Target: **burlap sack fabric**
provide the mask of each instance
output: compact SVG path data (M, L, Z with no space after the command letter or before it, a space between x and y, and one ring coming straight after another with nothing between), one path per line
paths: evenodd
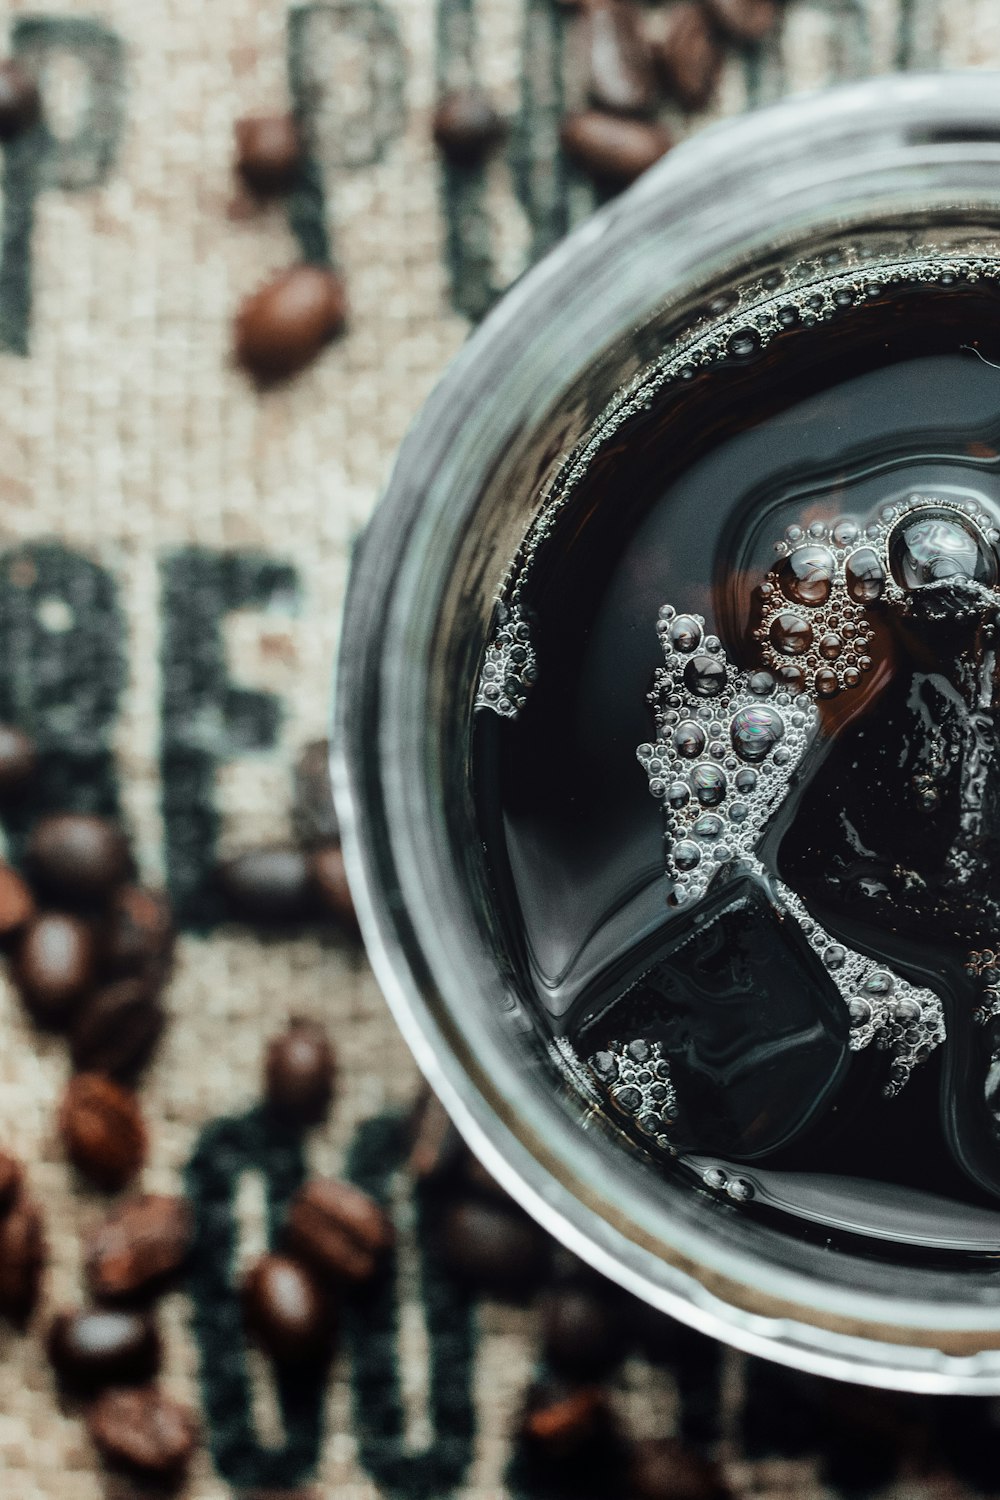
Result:
M358 1174L392 1167L392 1114L414 1096L416 1073L363 960L346 942L308 937L268 941L217 922L204 877L217 855L287 833L293 753L326 729L338 615L352 540L367 518L404 431L445 363L499 290L594 204L589 188L557 162L558 116L581 95L570 20L552 0L268 0L125 0L14 4L4 7L5 47L41 69L46 125L4 156L0 304L0 714L31 726L50 758L44 797L122 812L148 881L170 880L186 927L169 996L173 1024L143 1094L155 1137L143 1184L152 1191L191 1190L215 1121L245 1120L236 1153L238 1266L267 1242L265 1191L251 1123L263 1039L292 1011L323 1019L340 1049L342 1086L331 1123L308 1140L309 1166ZM213 1349L199 1348L186 1291L163 1306L167 1388L201 1409L227 1478L203 1448L188 1490L194 1500L221 1500L254 1478L279 1490L308 1478L344 1500L387 1494L489 1498L511 1493L509 1428L536 1355L530 1311L428 1307L414 1212L400 1188L398 1318L345 1352L317 1409L283 1435L270 1382L250 1355L249 1411L241 1410L240 1371L211 1396ZM717 108L730 114L789 89L895 67L1000 63L1000 6L983 0L792 0L780 38L728 60ZM0 1138L24 1159L47 1214L53 1256L43 1312L80 1300L80 1237L104 1206L71 1178L54 1138L54 1109L66 1072L64 1048L30 1029L7 982L0 979ZM230 320L239 298L301 254L335 260L350 290L350 333L287 387L259 395L230 365ZM94 1500L108 1492L77 1416L59 1410L36 1332L0 1341L0 1494L13 1500ZM808 1494L817 1484L813 1461L751 1459L741 1419L747 1387L764 1387L728 1352L685 1375L630 1362L616 1396L637 1433L714 1425L733 1481L754 1493ZM308 124L314 168L291 204L233 216L232 123L242 113L284 109L291 100ZM429 138L435 93L476 74L516 121L508 152L472 183L442 172ZM260 1451L231 1461L253 1423ZM358 1353L367 1338L378 1346L375 1375Z

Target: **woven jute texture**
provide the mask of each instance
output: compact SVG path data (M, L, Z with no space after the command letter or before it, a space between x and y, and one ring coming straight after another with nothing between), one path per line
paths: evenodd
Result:
M168 998L173 1023L142 1093L154 1135L145 1188L183 1192L187 1165L214 1121L245 1118L256 1102L263 1040L292 1012L322 1019L340 1050L341 1088L332 1118L305 1145L310 1168L340 1172L359 1138L412 1101L417 1075L361 955L336 937L265 938L215 920L199 893L198 847L207 859L287 834L294 752L326 729L338 616L352 542L369 515L401 437L443 367L499 291L594 204L589 188L556 167L558 115L581 96L572 19L551 0L386 0L335 0L289 8L282 0L69 0L28 6L9 0L0 17L3 45L41 70L46 123L3 155L0 284L0 714L29 724L60 768L66 801L122 813L147 882L173 881L186 925ZM380 1494L507 1496L513 1414L537 1354L531 1311L480 1303L471 1316L472 1364L435 1349L419 1275L413 1208L400 1201L399 1314L386 1361L398 1383L395 1435L358 1417L359 1359L339 1359L316 1417L320 1458L260 1469L275 1492L309 1477L321 1494L361 1500ZM900 67L1000 64L1000 6L989 0L791 0L780 34L758 51L729 55L716 110L731 115L790 89ZM41 1317L81 1298L80 1239L105 1206L71 1177L54 1137L54 1109L67 1073L64 1046L31 1030L10 986L0 977L0 1139L23 1158L47 1216L52 1258ZM35 1329L0 1335L0 1494L13 1500L97 1500L109 1492L76 1413L59 1407ZM303 254L335 261L350 291L350 332L288 386L259 394L230 364L231 316L241 296ZM741 1420L748 1388L764 1389L761 1367L721 1352L700 1395L685 1373L629 1362L614 1396L638 1434L703 1424L746 1493L818 1494L814 1458L751 1456ZM233 211L232 125L241 114L285 110L300 110L312 144L310 183L289 205ZM438 90L476 75L517 123L507 150L459 193L430 145L429 116ZM186 1291L162 1305L166 1388L201 1410L200 1360L232 1352L198 1350ZM268 1241L261 1170L249 1154L236 1191L237 1267ZM462 1432L437 1429L427 1391L436 1366L452 1357L472 1399ZM273 1389L251 1356L251 1412L263 1446L281 1447ZM203 1447L189 1485L191 1500L222 1500L234 1492ZM380 1464L383 1442L426 1463ZM923 1485L901 1480L897 1495L923 1493ZM676 117L678 134L706 122ZM934 1493L961 1492L945 1477Z

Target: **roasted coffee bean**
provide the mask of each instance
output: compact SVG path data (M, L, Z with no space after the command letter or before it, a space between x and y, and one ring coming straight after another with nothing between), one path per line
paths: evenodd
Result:
M33 740L20 729L9 725L0 725L0 800L12 793L19 793L34 774L37 767L37 749ZM0 63L0 120L2 116L3 71L5 66ZM2 124L0 124L0 139L2 139Z
M20 1193L23 1186L23 1169L18 1159L6 1151L0 1150L0 1215L6 1213Z
M148 1314L130 1310L98 1308L62 1313L55 1318L49 1330L47 1345L50 1362L60 1382L65 1388L83 1396L91 1396L107 1385L141 1385L153 1377L159 1368L161 1349L155 1324Z
M244 301L236 315L234 352L237 363L262 384L288 377L304 369L346 325L346 299L342 282L331 269L318 265L298 264L283 272Z
M261 196L285 193L294 186L303 152L300 130L294 116L284 115L247 117L237 121L234 128L236 148L236 168L250 190Z
M654 61L668 89L686 110L701 110L709 103L716 89L724 59L724 53L717 34L707 17L704 7L693 0L682 0L667 12L664 32L653 48Z
M85 1252L85 1277L92 1295L100 1302L129 1301L157 1291L184 1267L194 1235L192 1211L184 1198L165 1195L141 1195L122 1204L90 1235Z
M370 1197L352 1184L331 1178L314 1178L304 1184L292 1200L286 1226L286 1243L293 1252L330 1278L361 1283L371 1278L394 1239L393 1226L385 1211Z
M339 844L330 844L312 850L309 856L310 876L322 911L331 916L346 930L355 935L359 931L352 897L346 874L342 852Z
M0 61L0 142L7 142L36 122L40 113L40 97L36 80L19 64L11 60Z
M621 1361L627 1349L627 1335L616 1299L596 1286L560 1287L550 1292L542 1303L542 1345L545 1358L554 1370L579 1380L597 1380L609 1374Z
M247 1274L242 1289L245 1320L249 1333L277 1364L296 1364L321 1362L331 1351L334 1335L333 1309L328 1294L312 1270L300 1261L282 1254L266 1254L257 1260Z
M671 148L672 140L665 128L657 122L623 118L592 110L569 116L564 121L561 132L562 144L567 153L595 178L610 185L624 186L637 178Z
M541 1283L549 1264L549 1244L547 1238L534 1222L515 1207L471 1199L450 1206L443 1214L441 1226L441 1253L447 1269L455 1278L480 1291L499 1296L521 1297Z
M777 25L779 14L778 0L703 0L709 15L722 32L740 43L754 44L763 40Z
M591 0L584 11L583 26L588 73L588 91L591 102L598 108L625 115L645 115L652 111L656 102L655 82L649 49L643 32L641 12L633 0Z
M226 862L219 869L219 882L234 913L256 923L278 925L304 919L312 911L313 895L307 855L295 845L272 845L248 851Z
M114 1389L106 1391L88 1409L86 1420L91 1439L107 1463L153 1480L179 1482L185 1473L198 1441L197 1425L193 1416L187 1409L152 1386L135 1389Z
M131 870L131 858L127 842L121 829L112 821L95 815L64 813L45 817L36 824L28 843L26 859L32 877L39 887L54 898L74 904L100 901L128 878Z
M70 1033L70 1053L74 1069L79 1072L100 1073L124 1082L132 1081L151 1058L166 1026L166 1014L155 992L143 978L126 978L98 990L85 1000L75 1016Z
M27 1008L38 1023L55 1027L66 1024L91 983L94 965L94 940L90 926L73 915L46 911L29 922L17 946L14 957L14 978Z
M467 88L453 91L443 96L438 103L433 120L433 137L440 151L448 160L458 165L471 166L477 164L504 138L507 128L506 123L486 94L478 88Z
M557 1377L537 1381L528 1389L520 1429L521 1441L532 1457L552 1466L575 1466L584 1461L591 1461L603 1468L605 1455L610 1456L613 1425L605 1396L599 1387L567 1382Z
M730 1493L717 1466L673 1438L641 1440L633 1445L626 1492L636 1500L724 1500Z
M265 1065L265 1095L268 1105L281 1117L298 1124L317 1124L326 1117L332 1097L335 1078L335 1054L326 1033L318 1023L296 1018L284 1032L268 1044Z
M80 1073L69 1081L60 1110L59 1127L68 1157L75 1167L97 1186L111 1190L122 1188L139 1172L146 1158L147 1134L136 1094L111 1079L98 1073Z
M46 1255L46 1248L42 1217L39 1209L23 1191L16 1196L12 1205L0 1219L0 1315L20 1326L27 1322L37 1303Z
M324 740L310 742L303 750L295 767L292 821L296 839L306 848L339 843L340 831L332 794L329 763L329 742Z
M21 934L35 914L34 896L21 876L7 864L0 862L0 946L8 945Z
M169 900L163 893L128 884L113 893L99 933L99 960L102 970L111 976L120 977L141 975L153 982L165 980L171 960L174 940L173 918Z

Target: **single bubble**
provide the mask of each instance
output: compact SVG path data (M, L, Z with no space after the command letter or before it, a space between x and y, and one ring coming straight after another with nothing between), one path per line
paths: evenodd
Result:
M781 715L766 705L755 705L740 710L734 715L730 725L730 732L733 748L740 759L753 764L763 761L783 737L785 728ZM736 780L740 791L744 789Z
M846 960L846 949L838 944L829 944L823 952L822 957L827 968L834 971L842 967Z
M856 1026L867 1024L871 1019L873 1013L870 1003L860 997L853 997L848 1004L848 1011L851 1023Z
M719 696L727 684L727 675L725 667L720 661L709 656L698 655L692 658L685 667L684 682L689 691L698 696L707 697Z
M822 668L815 673L814 680L814 687L818 696L825 699L836 696L839 691L839 680L835 671L830 668Z
M960 514L942 509L929 507L911 513L893 533L889 548L890 566L895 580L903 589L914 589L951 578L971 579L989 586L997 580L996 556L970 521Z
M778 651L789 656L799 655L808 650L813 641L813 633L809 625L801 616L786 611L777 616L770 627L770 640Z
M841 519L834 526L832 536L834 543L840 547L846 547L852 544L857 538L859 529L856 523L847 519Z
M695 650L701 642L702 632L698 623L691 615L678 615L670 627L670 638L673 645L680 652L689 653Z
M783 594L793 602L811 608L815 608L825 603L829 598L836 567L834 555L824 546L810 544L795 548L779 567L779 579ZM820 535L825 529L821 525Z
M678 754L685 758L693 759L700 755L705 746L706 738L704 731L699 724L691 720L687 720L680 723L674 732L673 741Z
M735 779L735 783L737 790L746 795L751 793L756 789L758 780L756 772L750 769L741 769L738 773Z
M702 814L694 823L691 831L697 838L707 841L713 841L722 835L723 825L721 820L716 814Z
M701 851L697 844L690 840L682 840L673 845L672 856L673 862L678 870L685 871L696 868L701 860Z
M820 655L826 660L834 660L841 654L843 643L840 636L832 632L828 632L819 639L818 647Z
M871 995L880 997L892 994L894 987L894 982L890 973L885 970L876 970L868 977L863 986L865 993Z
M735 802L728 808L728 816L730 821L738 825L746 821L749 815L749 808L745 803Z
M667 785L662 779L656 778L650 781L649 786L650 793L658 800L665 798L667 790Z
M750 691L758 697L767 697L774 691L775 679L771 673L764 670L754 672L749 678L748 683Z
M885 584L885 573L877 555L872 548L864 547L852 553L845 566L845 579L848 592L852 599L860 603L873 602L881 597Z
M725 774L716 765L702 764L695 767L691 774L691 782L698 801L704 808L717 806L725 799L727 784Z
M690 799L690 790L684 782L677 781L670 784L666 791L666 799L671 808L680 809L687 805Z
M861 673L857 668L852 666L845 669L843 676L844 685L849 688L853 688L858 686L861 680Z
M799 666L788 663L777 667L777 676L779 681L786 686L792 694L801 694L805 687L805 675Z
M739 358L746 358L757 352L760 347L760 336L753 328L745 328L737 331L729 340L728 347L730 355Z
M923 1013L921 1005L914 998L906 997L897 1000L893 1007L893 1015L896 1020L905 1023L919 1021Z

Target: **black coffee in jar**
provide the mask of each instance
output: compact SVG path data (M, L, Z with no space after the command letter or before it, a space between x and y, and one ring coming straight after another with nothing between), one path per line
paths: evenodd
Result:
M756 1212L780 1208L837 1228L936 1248L973 1250L997 1231L1000 1166L1000 265L978 257L849 263L791 275L774 270L750 294L723 298L613 405L567 462L513 564L480 675L474 749L476 789L496 904L523 991L565 1077L636 1146Z

